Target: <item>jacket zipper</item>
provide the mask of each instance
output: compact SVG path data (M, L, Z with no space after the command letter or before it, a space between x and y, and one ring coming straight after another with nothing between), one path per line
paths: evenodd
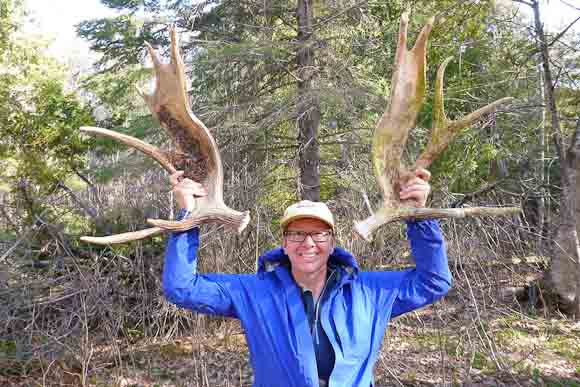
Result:
M315 318L311 333L314 339L315 344L318 344L318 332L317 328L319 316L319 310L321 301L323 297L328 284L330 281L336 270L334 268L331 273L328 277L322 290L321 294L320 294L315 306Z

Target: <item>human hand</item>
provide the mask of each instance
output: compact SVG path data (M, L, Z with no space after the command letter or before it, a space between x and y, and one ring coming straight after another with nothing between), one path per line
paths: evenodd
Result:
M205 196L207 195L207 191L203 185L197 182L187 178L183 179L184 171L178 171L170 176L170 180L172 187L172 191L174 192L176 200L180 209L184 209L190 211L194 209L195 205L195 198Z
M421 168L417 168L413 174L407 177L403 177L400 186L400 200L405 201L413 207L420 208L425 207L427 199L431 190L431 187L428 182L431 178L431 174L428 170Z

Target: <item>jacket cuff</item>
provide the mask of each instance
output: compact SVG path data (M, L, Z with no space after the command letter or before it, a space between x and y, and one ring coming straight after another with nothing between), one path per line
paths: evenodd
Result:
M175 218L176 221L181 221L187 218L192 212L186 209L180 209ZM193 235L192 232L195 231L195 235L197 236L199 232L199 227L197 226L189 230L183 231L174 231L170 234L173 236L178 235L182 233L189 233L189 235Z
M185 209L180 209L176 217L176 220L179 221L183 220L184 219L190 215L188 214L192 214L191 213L189 210Z
M441 239L441 232L438 221L434 219L426 219L428 220L423 220L407 221L407 235L408 239L412 239L414 237L436 237L436 239Z

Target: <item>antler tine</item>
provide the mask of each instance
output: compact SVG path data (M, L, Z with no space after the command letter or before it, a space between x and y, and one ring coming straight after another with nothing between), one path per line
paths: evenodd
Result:
M165 170L171 174L175 173L176 171L175 167L171 164L165 155L160 149L134 137L106 129L94 127L81 127L80 131L91 134L99 135L111 138L119 141L142 152L156 160Z
M425 58L426 56L428 39L432 29L435 18L434 17L430 17L425 25L421 31L414 46L412 50L415 52L417 57ZM421 65L426 66L426 60L421 62ZM425 74L425 71L420 73Z
M170 28L171 40L171 63L175 65L176 69L176 74L178 78L181 85L181 89L183 93L184 100L188 101L188 107L189 105L189 98L187 94L187 86L185 77L184 64L183 60L179 52L179 39L177 34L175 24ZM204 124L200 122L202 126Z
M123 233L104 237L81 237L80 239L85 242L102 245L106 245L122 243L143 239L166 232L167 231L159 227L154 227L146 229L132 232Z
M431 18L422 30L411 52L406 49L407 14L402 14L401 19L395 67L392 80L392 90L388 107L378 123L373 140L372 161L377 182L383 194L383 202L381 207L363 222L355 222L355 231L369 242L373 233L384 224L396 221L412 219L461 218L467 216L501 216L519 213L520 209L515 207L497 208L480 207L448 209L410 208L410 203L400 201L398 193L401 182L412 174L401 165L401 156L411 128L415 125L416 117L424 99L426 87L425 73L426 69L426 49L428 38L435 18ZM460 130L472 124L485 114L490 112L500 104L508 102L512 98L503 98L456 121L449 122L444 112L443 101L443 81L445 69L451 58L447 58L438 70L433 113L433 129L430 141L426 149L415 164L415 169L419 167L426 168L447 146Z
M153 64L154 68L157 72L160 71L162 64L156 50L155 50L149 42L145 41L144 43L146 47Z
M438 70L436 79L435 88L435 93L433 103L433 111L432 116L433 124L432 124L434 132L445 126L448 120L445 112L444 99L444 77L445 71L447 66L454 57L447 57L440 66Z
M204 223L209 223L219 218L219 222L235 230L239 233L246 227L250 219L249 211L241 212L232 212L226 213L221 207L204 211L195 210L189 218L182 221L171 221L156 219L147 219L147 223L157 227L160 227L169 231L184 231L192 228Z
M355 222L355 231L368 242L372 242L372 234L378 229L385 224L400 221L410 220L463 218L467 217L500 216L506 216L519 214L522 210L517 207L470 207L466 208L401 208L396 210L381 208L370 217L361 222Z
M407 45L407 39L408 17L408 13L404 12L401 16L400 20L399 31L399 38L395 57L396 59L396 63L401 63L404 59L404 55L406 51ZM398 69L396 67L395 71Z
M514 99L510 97L504 97L473 112L464 117L454 121L449 121L444 110L444 92L443 90L445 70L448 64L453 58L448 56L439 68L437 74L433 107L432 130L430 140L426 148L416 162L414 169L421 168L427 168L446 148L461 131L461 130L471 126L485 115L494 111L499 106L510 102Z
M160 149L134 137L106 129L94 127L81 127L80 131L90 134L103 136L117 140L140 151L145 154L150 156L155 160L167 171L172 174L176 172L175 168ZM164 232L166 231L159 227L155 227L133 232L124 233L103 237L90 237L86 236L79 238L84 242L103 245L115 244L144 239Z

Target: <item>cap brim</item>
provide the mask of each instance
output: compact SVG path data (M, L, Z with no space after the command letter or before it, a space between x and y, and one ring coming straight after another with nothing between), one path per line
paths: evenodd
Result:
M300 214L288 218L283 220L281 223L282 228L286 228L287 225L294 221L302 219L314 219L319 220L325 223L326 224L334 231L334 226L328 222L328 221L321 217L313 215Z

